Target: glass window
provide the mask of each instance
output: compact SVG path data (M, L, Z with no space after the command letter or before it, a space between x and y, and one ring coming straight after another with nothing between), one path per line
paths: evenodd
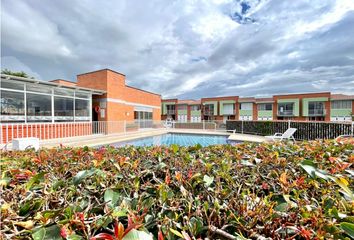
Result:
M90 116L90 109L89 102L88 100L76 99L75 100L75 116Z
M27 116L51 116L52 112L51 105L51 96L38 94L27 93Z
M62 88L54 88L54 94L56 95L65 96L69 96L73 97L74 95L74 90L70 89Z
M259 111L271 111L272 109L272 104L270 103L261 103L263 104L258 104L257 106Z
M250 103L240 103L240 109L243 110L252 110L252 105L254 104Z
M26 90L31 92L35 92L51 94L52 92L52 88L41 84L26 84Z
M342 100L338 101L332 101L331 104L331 108L334 109L351 109L352 107L352 102L350 101L345 100Z
M80 98L86 98L87 99L91 97L91 93L79 91L76 91L75 93L75 97Z
M74 102L72 98L56 97L54 97L54 115L57 116L73 116L74 111L73 110L74 106Z
M25 114L24 101L24 93L22 92L16 92L1 90L0 93L1 97L0 102L1 111L0 111L2 115L23 115Z
M191 111L199 111L200 109L200 105L192 105L191 107Z
M18 82L14 80L9 80L1 79L1 85L0 87L3 88L18 90L24 90L24 84L20 82Z

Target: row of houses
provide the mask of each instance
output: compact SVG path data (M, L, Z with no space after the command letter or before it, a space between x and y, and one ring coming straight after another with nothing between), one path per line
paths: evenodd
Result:
M263 98L248 97L246 98L235 96L203 98L195 100L163 99L161 107L161 120L170 119L182 122L199 122L203 120L221 120L225 122L227 120L287 120L310 121L352 121L352 117L354 110L354 95L332 94L329 92L320 92L316 93L311 93L276 95L271 97Z

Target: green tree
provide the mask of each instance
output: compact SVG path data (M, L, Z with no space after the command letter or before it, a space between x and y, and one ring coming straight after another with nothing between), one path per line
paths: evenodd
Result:
M28 78L33 78L31 79L35 78L28 75L28 74L23 71L17 72L15 72L5 68L6 69L1 70L1 74L5 74L14 76Z

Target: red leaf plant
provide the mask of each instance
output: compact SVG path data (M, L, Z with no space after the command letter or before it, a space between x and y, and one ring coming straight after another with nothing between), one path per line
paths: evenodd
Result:
M106 233L100 233L89 239L92 240L122 240L131 230L140 228L143 224L137 223L133 223L130 217L128 217L128 227L125 229L122 223L116 221L114 225L114 235L113 235Z

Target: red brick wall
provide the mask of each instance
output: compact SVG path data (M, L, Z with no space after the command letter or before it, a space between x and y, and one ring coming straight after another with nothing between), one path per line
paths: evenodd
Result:
M152 93L131 87L125 85L125 75L108 69L105 69L97 71L78 75L77 77L78 81L77 86L103 90L107 92L107 93L101 96L94 97L95 99L108 98L122 100L130 103L134 103L158 107L159 109L161 106L161 96L157 94ZM134 121L134 106L117 102L108 101L104 119L99 116L99 120L108 121ZM153 107L153 120L161 120L161 110Z

